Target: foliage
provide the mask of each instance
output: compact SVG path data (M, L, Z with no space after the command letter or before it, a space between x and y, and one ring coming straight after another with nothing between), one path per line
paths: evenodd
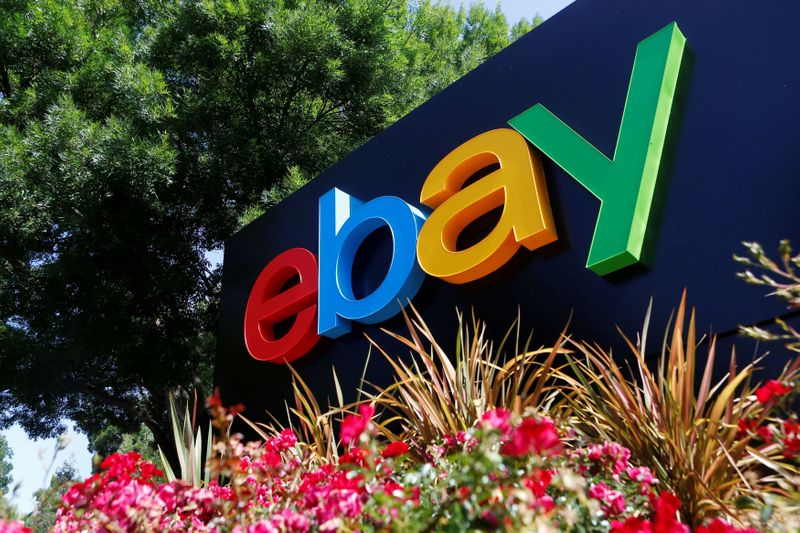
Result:
M497 347L485 337L485 324L474 318L470 325L459 315L459 331L453 358L436 342L433 334L417 311L411 306L413 318L403 311L410 334L406 338L387 330L383 331L410 349L413 357L411 363L389 355L376 343L370 339L393 367L396 375L394 384L371 395L374 402L391 414L380 423L381 430L392 439L409 441L417 450L422 450L435 439L455 435L472 427L489 410L500 407L519 413L524 410L555 412L553 401L557 393L552 384L553 361L560 351L561 338L554 347L529 350L530 338L520 350L520 328L512 326ZM512 356L500 365L497 358L505 356L506 343L516 332L516 345ZM402 435L395 435L392 429L396 421L401 425Z
M13 479L12 473L13 465L11 461L13 457L13 452L8 443L7 439L4 435L0 435L0 493L7 493L9 489L12 485Z
M479 6L458 10L426 1L310 0L303 2L272 0L165 2L158 0L12 0L0 3L0 375L1 427L18 421L34 438L58 434L62 418L70 418L92 436L112 425L129 434L145 424L163 449L170 445L167 418L168 390L209 389L220 275L205 256L246 221L489 57L526 29L525 23L510 30L502 13Z
M634 357L634 370L628 378L616 358L594 345L578 342L573 343L583 358L572 358L571 367L574 377L566 373L561 376L569 386L567 397L580 423L579 430L588 436L614 439L629 448L637 461L651 468L669 489L683 497L683 510L689 523L697 525L706 517L720 511L735 517L738 511L733 504L741 497L758 498L762 491L772 490L771 479L760 472L764 463L779 459L780 451L773 443L753 438L751 434L740 432L736 422L743 420L764 420L769 412L754 395L755 388L750 385L754 363L737 370L735 351L731 354L728 373L719 383L711 385L716 357L716 341L711 337L702 376L699 372L694 310L686 327L686 296L684 292L670 338L666 339L654 370L646 361L646 326L639 345L626 341ZM798 376L796 362L779 378L779 382L793 382Z
M2 523L2 520L8 520L6 521L15 520L18 516L18 511L14 505L9 501L5 493L0 493L0 523Z
M789 240L781 240L779 247L779 261L775 261L769 258L760 244L753 242L743 242L748 251L749 257L735 255L734 260L748 267L745 271L737 275L747 283L769 287L772 291L768 296L775 296L785 301L790 309L800 309L800 254L794 255ZM775 320L783 333L777 334L756 326L741 327L741 331L746 335L759 340L770 341L780 340L787 341L787 348L800 353L800 332L784 321L779 318ZM757 276L752 270L760 270L766 272Z
M114 453L126 453L132 451L136 451L142 455L143 459L156 464L160 464L159 456L152 433L146 425L141 425L136 433L124 433L115 426L111 425L94 434L90 445L95 454L92 459L94 468L99 469L103 459Z
M78 472L71 463L67 462L62 465L55 473L50 480L49 486L38 490L33 493L36 501L35 507L32 513L25 517L24 524L36 533L47 533L56 521L56 514L61 502L62 497L73 484L79 481Z

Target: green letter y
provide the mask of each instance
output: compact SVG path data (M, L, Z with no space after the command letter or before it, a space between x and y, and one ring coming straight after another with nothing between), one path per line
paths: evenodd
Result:
M671 109L686 40L674 22L640 42L637 48L613 161L609 159L539 103L510 120L509 124L602 201L586 266L597 274L603 275L640 261Z

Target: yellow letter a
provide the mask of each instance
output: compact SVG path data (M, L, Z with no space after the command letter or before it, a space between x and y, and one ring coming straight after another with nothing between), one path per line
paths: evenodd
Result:
M538 158L530 149L522 135L510 129L496 129L472 138L454 150L438 163L426 180L421 192L421 202L434 210L421 229L417 245L418 260L423 271L452 283L466 283L483 277L499 268L510 259L521 245L532 251L557 239L541 165ZM500 220L488 235L478 243L463 250L458 250L456 244L459 234L474 220L502 205L503 210ZM474 174L492 164L500 164L498 169L462 189L466 181Z

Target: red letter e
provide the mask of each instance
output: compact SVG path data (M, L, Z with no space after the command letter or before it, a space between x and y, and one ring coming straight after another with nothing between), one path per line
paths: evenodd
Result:
M244 321L244 333L247 350L257 360L281 364L291 362L306 354L318 342L317 322L318 268L316 256L305 248L294 248L284 252L271 261L260 273L253 286L246 307ZM295 320L288 332L277 339L273 326L294 316ZM285 284L299 274L299 283L281 291Z

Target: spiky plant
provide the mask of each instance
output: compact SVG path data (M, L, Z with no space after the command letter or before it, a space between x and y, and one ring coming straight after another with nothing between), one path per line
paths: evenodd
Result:
M211 476L207 464L212 452L212 429L210 423L206 432L206 440L205 453L203 449L203 431L196 425L197 405L197 396L195 391L194 404L191 417L189 413L188 402L184 405L184 414L182 418L178 417L177 401L171 392L169 396L170 416L174 442L180 469L179 475L175 474L168 461L162 449L158 447L160 457L165 475L168 481L179 479L200 487L208 484Z
M752 376L757 360L738 370L735 349L730 354L727 373L717 384L712 384L717 352L715 337L709 339L705 365L700 361L694 309L686 325L686 295L684 291L671 334L665 338L656 366L652 367L646 361L646 344L649 309L640 342L635 344L623 335L633 357L633 370L623 368L616 357L598 346L584 342L572 342L578 354L570 357L570 372L559 373L569 390L568 400L579 423L578 429L589 437L615 441L629 448L636 461L651 468L669 489L682 497L684 518L691 524L700 524L704 516L721 512L735 518L737 498L754 495L766 486L759 470L767 463L777 459L777 447L772 444L754 445L754 440L738 431L737 422L741 419L764 420L768 413L753 395ZM782 379L793 376L797 368L788 368Z
M388 414L381 420L380 429L391 440L405 440L421 451L436 438L455 435L472 427L486 411L501 406L516 413L533 410L553 412L558 399L558 391L552 387L551 376L556 356L562 352L563 333L554 347L529 350L530 337L521 350L519 318L497 346L486 337L486 324L474 318L468 324L459 313L459 331L454 352L452 356L437 342L428 326L414 307L410 306L411 314L403 313L409 332L408 338L383 329L389 335L411 350L410 361L388 355L374 339L369 340L392 366L395 372L395 383L368 395L369 399ZM516 336L512 356L502 361L512 334ZM399 425L400 435L395 431Z

